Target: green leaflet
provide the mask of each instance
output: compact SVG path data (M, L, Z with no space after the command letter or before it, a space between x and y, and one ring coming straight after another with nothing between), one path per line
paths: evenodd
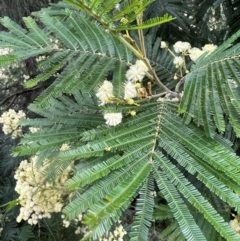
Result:
M158 18L151 19L141 24L137 25L132 25L134 26L128 25L125 26L125 25L117 27L116 30L120 31L125 30L130 30L147 29L156 26L160 25L161 24L169 22L175 19L167 14L162 17L158 17Z
M191 214L186 206L183 201L181 197L165 173L160 174L157 170L156 168L155 171L155 177L158 185L161 191L164 195L172 212L179 224L183 234L187 240L205 240L205 238L198 226L196 224ZM161 155L156 154L156 158L158 162L161 160ZM160 167L161 163L159 162Z
M154 190L153 182L153 178L149 177L147 181L144 184L139 192L139 196L137 199L136 208L136 212L129 236L130 236L132 241L136 240L137 241L143 241L148 239L149 227L151 227L151 224L153 213L154 198L152 194Z
M0 66L2 67L7 66L14 63L18 60L17 56L11 55L1 55L0 58Z

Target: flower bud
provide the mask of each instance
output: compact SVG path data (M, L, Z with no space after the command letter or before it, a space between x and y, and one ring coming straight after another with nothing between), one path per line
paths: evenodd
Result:
M136 111L134 110L132 111L130 111L129 114L133 116L137 115L136 114Z
M129 105L133 105L134 104L134 100L132 99L128 99L127 102Z

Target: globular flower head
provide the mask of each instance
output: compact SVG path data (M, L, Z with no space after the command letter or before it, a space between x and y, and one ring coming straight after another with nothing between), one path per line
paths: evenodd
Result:
M132 65L127 72L126 75L127 80L130 81L136 82L137 81L142 81L145 75L145 71L140 67L137 65Z
M21 110L18 111L18 114L15 110L11 109L7 110L9 111L4 112L0 118L0 123L3 123L3 125L2 129L5 135L6 134L12 134L12 139L14 139L20 136L22 136L22 131L21 127L19 127L18 123L20 119L24 119L26 117L25 113Z
M160 45L162 49L163 48L167 48L167 45L165 41L161 41Z
M216 45L211 44L207 44L203 47L202 48L203 51L213 52L217 47Z
M134 98L138 95L137 94L136 88L134 83L130 81L127 81L124 86L124 98L125 100L128 99Z
M198 48L195 47L189 50L189 57L190 57L192 61L196 62L196 61L204 52Z
M109 102L110 98L113 97L113 86L111 82L106 80L105 80L98 90L96 94L97 98L98 97L102 104L104 104L108 102Z
M178 41L173 45L174 50L176 53L180 53L185 52L191 49L191 47L190 43L186 42Z
M182 66L184 63L184 61L182 57L178 56L176 56L173 61L174 64L180 66Z
M142 60L138 59L135 64L135 65L143 70L143 71L147 72L148 71L148 67L146 65Z
M134 110L130 111L129 110L129 114L132 116L135 116L136 115L136 111Z
M104 114L104 119L106 120L106 124L110 126L115 126L121 123L122 119L122 113L108 113Z

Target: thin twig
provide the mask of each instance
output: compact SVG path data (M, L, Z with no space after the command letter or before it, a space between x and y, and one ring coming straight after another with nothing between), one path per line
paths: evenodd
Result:
M140 44L141 51L144 57L145 55L146 57L146 52L144 38L143 31L142 29L138 29L138 32ZM137 17L137 22L138 26L140 24L142 24L143 14L142 12L141 15L140 13Z
M152 67L147 57L145 56L131 45L121 34L117 33L115 33L115 36L128 48L140 59L144 61L148 68L150 73L153 77L153 81L155 81L158 86L159 86L169 93L173 96L178 98L180 101L181 97L177 92L172 91L165 86L160 80L157 75L155 71Z
M180 99L180 95L177 93L172 91L165 86L160 80L157 75L155 71L151 66L149 60L145 57L144 56L144 60L149 70L153 76L156 83L162 88L173 96L174 96Z
M16 94L12 99L8 105L5 109L9 109L15 100L17 96Z
M40 86L35 87L30 89L24 89L20 91L18 91L6 97L0 102L0 106L4 104L6 101L14 96L16 96L22 94L22 93L31 91L42 87Z
M169 93L167 92L168 91L164 92L150 96L149 97L134 101L136 102L135 103L139 104L137 103L139 103L148 101L154 98L157 98L165 95Z
M175 88L175 92L178 93L179 93L179 89L181 85L185 82L185 75L184 78L183 76L177 84Z

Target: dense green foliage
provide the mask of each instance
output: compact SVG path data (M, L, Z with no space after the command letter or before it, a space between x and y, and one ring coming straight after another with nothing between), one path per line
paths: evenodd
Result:
M83 212L84 216L82 223L89 228L82 240L97 240L115 225L119 219L124 220L129 207L133 208L133 220L125 221L124 225L128 233L124 239L144 241L150 239L153 221L164 224L158 240L239 240L239 235L230 226L230 208L240 214L240 160L231 141L240 136L239 127L240 93L239 66L240 45L236 43L240 35L240 30L226 40L228 34L235 32L237 25L232 25L225 37L220 33L230 22L236 20L236 15L231 13L231 8L239 9L240 3L227 1L184 1L188 8L184 8L180 1L138 1L66 0L23 18L25 28L6 17L0 20L6 31L0 33L0 48L10 48L11 53L0 56L0 66L4 67L18 64L44 55L43 59L35 63L37 68L28 81L24 85L27 91L41 88L41 94L28 106L29 112L33 117L22 121L20 125L41 128L35 133L26 133L12 153L18 158L38 154L38 167L47 161L49 165L45 173L47 180L55 180L74 160L74 167L70 177L66 184L70 194L66 199L63 212L70 221ZM184 84L184 95L180 96L174 77L176 70L172 57L167 50L159 48L161 40L166 40L172 43L177 40L188 40L194 43L202 25L208 21L211 11L216 10L216 16L221 16L221 8L225 9L226 20L216 36L209 28L207 39L202 38L196 45L200 46L210 40L223 43L213 52L204 54L194 63L188 60L187 67L191 71L179 80ZM150 96L138 98L131 103L124 99L124 85L126 78L126 72L137 59L144 61L149 70L142 83ZM50 219L42 220L39 226L56 227L50 236L42 236L42 240L62 239L74 231L72 227L65 232L60 233L61 225L59 215ZM114 100L104 105L99 105L96 93L106 78L113 84ZM103 117L105 113L122 113L123 117L122 122L116 126L110 126L106 124ZM38 227L31 227L22 222L23 237L18 240L31 240ZM15 198L12 188L14 183L3 184L4 188L11 186L7 202ZM10 172L18 165L20 159L13 164L6 165ZM66 143L70 146L70 150L60 151L61 146ZM180 102L171 101L168 95L179 98ZM201 11L191 12L192 6L198 6ZM140 15L146 8L146 13L142 21ZM174 30L171 34L167 31L170 27ZM194 24L193 28L188 28L188 24ZM167 96L159 100L159 96ZM152 84L148 87L149 79ZM119 9L115 8L119 2ZM11 235L10 231L5 234Z

